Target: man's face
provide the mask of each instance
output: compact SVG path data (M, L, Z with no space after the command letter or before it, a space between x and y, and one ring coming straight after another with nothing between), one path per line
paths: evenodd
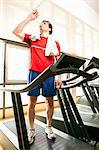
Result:
M43 32L49 32L50 31L49 24L47 21L43 21L40 25L40 31Z

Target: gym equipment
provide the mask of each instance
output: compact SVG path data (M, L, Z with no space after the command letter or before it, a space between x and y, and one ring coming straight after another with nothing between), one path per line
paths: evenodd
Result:
M81 74L78 73L75 77L68 79L67 80L63 82L63 86L61 89L57 90L57 93L59 101L62 114L64 119L63 126L61 126L61 129L63 129L64 124L65 126L65 131L66 133L84 141L89 143L93 143L93 146L98 140L99 142L99 120L99 115L95 114L91 114L85 113L87 114L81 113L79 115L79 112L75 104L72 96L70 92L70 89L76 87L76 86L80 86L85 87L85 83L86 85L88 81L91 81L99 77L97 73L98 72L94 72L90 75L92 75L91 79L89 76L88 78L82 75L87 72L86 71L87 69L87 71L93 67L97 67L98 69L98 65L96 64L90 63L87 68L83 73ZM80 62L80 60L75 61L74 57L68 56L67 60L67 64L64 65L64 63L63 63L64 67L71 67L67 69L70 70L72 67L72 73L74 73L77 68L79 73L79 67L81 67ZM97 104L95 109L92 99L89 101L93 112L96 112L96 108L98 108ZM74 80L76 79L81 76L84 78L83 79L77 82L76 80L76 83ZM55 124L60 122L60 120L57 120L56 123L54 118L54 120ZM90 88L87 84L87 88L90 89ZM60 67L60 69L62 64L57 67ZM57 125L54 127L57 127L59 129ZM74 81L73 84L71 81ZM81 118L80 116L81 114ZM83 122L84 120L84 124ZM92 63L92 60L91 61Z
M99 77L97 73L97 72L92 73L93 77L89 80L88 78L83 77L83 79L77 82L71 83L71 81L76 81L74 80L81 76L78 75L76 76L63 82L63 87L57 91L58 98L61 106L61 109L64 120L66 130L66 134L67 133L77 138L89 143L93 141L94 144L94 141L99 141L99 133L98 135L99 129L99 115L94 115L78 113L78 110L75 104L72 96L70 92L70 89L78 86L81 86L85 94L88 99L88 101L90 104L92 110L95 114L98 110L99 113L99 103L97 99L96 100L96 95L92 93L92 89L91 88L88 84L88 82L96 79ZM87 68L84 70L85 72L88 71L93 68L99 68L99 66L97 62L97 59L93 58L92 59L89 64ZM82 121L83 120L84 121L86 120L86 124L84 126ZM87 93L86 89L87 89L89 93ZM81 121L80 114L82 118L82 119ZM91 124L91 119L93 119L92 122ZM74 63L73 61L72 59L72 63ZM77 61L76 64L77 66ZM71 63L70 61L69 63ZM87 132L86 130L87 128ZM99 60L98 61L99 63ZM87 121L86 119L87 118Z
M18 137L19 147L21 150L29 150L30 148L29 142L28 142L26 125L22 106L21 97L20 93L26 92L29 91L41 83L47 78L54 75L65 73L71 73L79 75L84 77L84 79L91 80L94 78L95 74L90 74L83 71L79 69L85 62L85 60L78 57L74 57L70 55L67 55L63 53L56 63L53 65L49 67L36 78L28 85L25 87L21 89L14 89L4 88L0 89L0 91L6 91L11 93L13 106L14 111L15 121L17 132ZM68 119L63 111L63 105L62 105L60 100L59 100L64 119L65 121L65 126L66 128L68 123L68 134L69 134L75 137L83 140L84 141L90 141L90 138L85 127L77 109L75 104L74 103L72 99L71 102L74 106L73 107L76 112L75 116L76 115L78 120L77 123L73 115L71 109L67 109L69 114L70 114L70 118L72 125L66 120ZM61 89L61 94L60 96L60 91L57 92L58 94L59 99L60 99L62 94L64 101L64 103L66 103L64 95L65 94L64 90ZM71 97L69 90L65 90L67 91L69 96ZM65 107L68 108L69 108L69 104L67 102L68 106ZM77 132L77 136L76 134ZM66 129L67 131L67 128Z

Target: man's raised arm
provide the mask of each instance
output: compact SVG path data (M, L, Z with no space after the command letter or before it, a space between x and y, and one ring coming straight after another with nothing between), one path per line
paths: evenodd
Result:
M17 25L17 26L13 31L13 33L23 41L24 39L24 33L22 32L24 28L30 21L35 20L38 16L38 11L37 10L33 10L28 16L27 18L22 21L22 22Z

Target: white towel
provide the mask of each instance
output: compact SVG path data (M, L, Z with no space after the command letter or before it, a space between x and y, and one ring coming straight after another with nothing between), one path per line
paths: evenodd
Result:
M58 56L59 54L59 53L55 40L56 39L52 36L54 35L49 35L48 38L45 50L45 56L51 56L49 55ZM38 35L32 36L31 34L31 40L36 41L38 38L40 41L40 35Z
M59 52L56 44L55 39L52 35L49 35L46 47L45 52L45 56L50 56L50 54L53 54L55 56L59 55Z

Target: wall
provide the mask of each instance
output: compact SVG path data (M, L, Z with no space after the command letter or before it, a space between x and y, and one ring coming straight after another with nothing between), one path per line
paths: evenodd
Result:
M83 21L94 28L98 30L99 30L99 15L90 7L85 2L81 0L68 0L70 1L66 0L51 0L52 2L63 8L67 11L69 12Z

